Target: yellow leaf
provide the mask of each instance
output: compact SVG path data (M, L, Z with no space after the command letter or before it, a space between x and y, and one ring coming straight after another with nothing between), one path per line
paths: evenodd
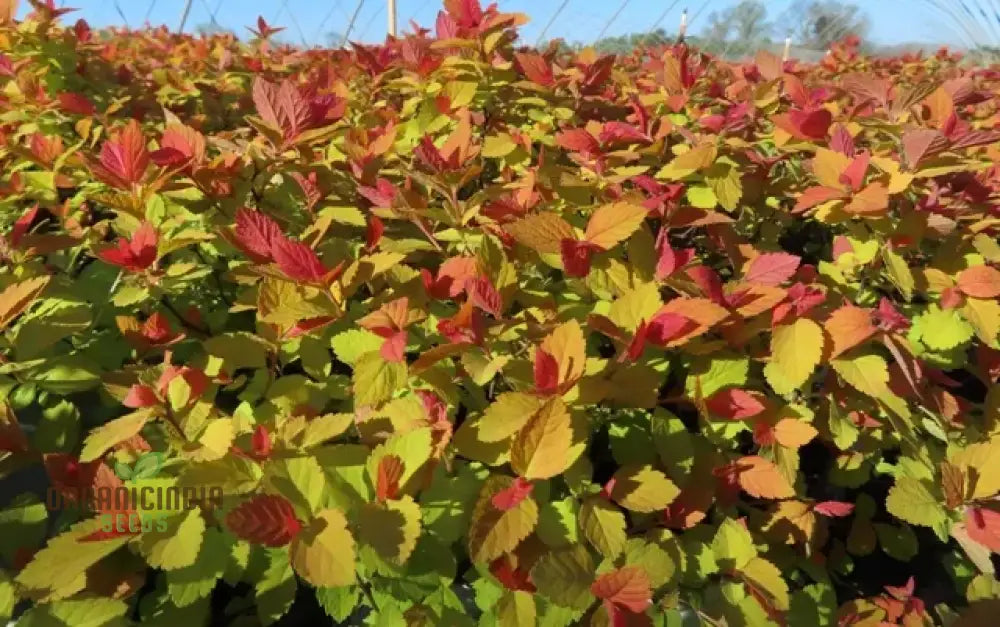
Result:
M953 464L960 468L967 476L976 477L971 492L970 499L983 499L992 497L1000 491L1000 472L997 472L997 460L1000 460L1000 436L996 436L987 441L974 443L955 453L951 460Z
M16 283L10 285L0 293L0 330L5 329L11 321L28 308L31 304L42 292L50 280L50 276L39 276Z
M108 422L93 429L87 437L80 455L80 462L89 462L100 458L107 450L139 433L153 413L146 409L136 411Z
M512 485L514 480L510 477L501 475L492 475L484 483L472 515L468 534L469 554L473 561L479 563L486 563L514 550L534 529L538 521L538 506L530 494L511 509L501 510L495 507L492 501L494 495Z
M843 153L825 148L818 148L812 162L813 172L816 178L823 186L836 189L844 189L844 184L840 180L840 176L848 167L851 163L851 159Z
M776 508L770 515L764 529L767 533L780 538L785 544L804 544L811 541L816 529L817 517L810 504L795 500L778 501Z
M622 329L629 331L634 331L642 320L649 321L662 305L658 286L653 283L643 283L627 291L611 304L608 314L609 319Z
M772 331L771 346L771 358L764 370L765 376L773 389L780 394L787 394L803 385L814 371L822 355L824 343L823 330L816 322L807 318L799 318L791 324L779 326Z
M624 548L626 543L626 521L623 513L602 497L598 496L592 496L584 500L579 511L578 519L585 538L606 558L612 559L618 556Z
M789 609L790 600L788 586L782 576L781 572L774 564L760 557L754 557L742 569L741 574L746 584L750 586L776 610L785 611Z
M964 317L972 326L980 340L991 347L998 348L998 335L1000 335L1000 302L994 299L970 298L965 298L965 303L961 311Z
M586 360L584 335L581 328L575 318L555 328L542 342L540 348L553 357L559 366L559 385L577 381L583 374Z
M343 514L338 509L326 509L317 513L316 517L294 538L290 547L290 555L292 567L303 579L317 587L339 587L353 584L355 580L355 545Z
M773 430L776 441L783 446L796 449L802 447L818 435L818 431L810 424L802 420L794 418L783 418L776 423Z
M542 406L542 401L538 396L520 392L506 392L499 395L493 403L487 408L478 422L478 433L479 439L485 442L498 442L508 438L517 433Z
M126 536L91 542L81 542L80 539L102 529L102 519L91 518L74 524L67 530L49 540L46 546L37 552L17 576L15 580L22 588L26 597L41 599L56 600L67 597L83 589L89 577L87 572L90 567L128 542L130 538Z
M143 533L140 538L140 550L150 565L165 570L179 569L194 564L200 551L206 527L200 509L192 509L168 519L165 532L158 529Z
M793 497L795 493L791 485L785 478L778 467L774 463L759 456L747 456L742 458L737 462L739 474L738 479L740 486L749 494L758 498L781 499Z
M680 491L674 483L662 472L649 465L631 465L623 467L616 472L613 478L614 483L611 492L611 498L621 506L632 511L647 513L665 509L678 495Z
M622 202L618 202L608 205L604 205L597 209L590 218L585 233L585 239L590 242L608 250L629 237L636 231L646 218L648 210L641 205Z
M401 565L407 561L415 548L421 532L421 513L420 508L409 495L405 495L400 499L377 503L366 504L360 509L357 529L359 540L371 546L383 559L397 565Z
M908 302L915 286L915 281L912 273L904 258L888 248L884 248L882 252L890 280L900 291Z
M532 593L519 590L506 590L501 597L496 607L497 627L534 627L536 623L536 607Z
M219 459L228 453L235 437L234 425L231 418L216 418L209 422L196 443L186 445L183 451L184 456L194 461L209 461Z
M859 391L873 398L883 398L890 393L887 385L889 380L888 366L883 358L875 353L846 359L835 359L831 361L831 365L844 381Z
M541 253L560 253L560 242L564 239L576 239L576 235L572 226L557 214L552 212L543 212L530 215L504 226L504 230L508 232L517 242Z
M356 407L367 405L378 405L392 398L395 391L405 386L408 378L406 362L388 362L377 350L360 356L355 365L352 377L354 394L354 402Z
M560 396L554 397L534 415L530 419L514 440L511 447L511 467L522 477L529 479L546 479L563 473L571 462L569 454L573 435L570 416Z
M709 166L715 161L717 153L716 145L709 143L704 143L674 158L657 173L657 178L672 180L678 180Z

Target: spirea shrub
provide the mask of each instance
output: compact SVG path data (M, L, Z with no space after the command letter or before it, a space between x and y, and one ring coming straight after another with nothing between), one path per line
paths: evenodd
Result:
M0 613L30 625L217 625L328 620L381 625L993 625L999 612L993 552L1000 550L1000 335L999 74L948 55L868 59L847 39L815 66L761 54L742 64L712 59L681 43L616 58L585 50L521 48L515 29L527 19L471 0L448 0L434 26L378 46L301 50L278 44L262 19L249 40L172 34L165 29L97 32L39 1L28 19L0 26L0 255L0 468L7 505L0 513Z

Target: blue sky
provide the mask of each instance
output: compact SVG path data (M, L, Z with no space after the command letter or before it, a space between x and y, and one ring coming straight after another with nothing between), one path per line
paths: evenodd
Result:
M705 24L710 13L732 6L735 0L629 0L617 18L608 25L610 19L621 5L622 0L568 0L568 4L545 35L581 41L595 38L607 24L607 35L650 30L662 15L661 25L669 31L676 30L682 9L688 7L692 32L697 33ZM246 26L254 23L258 14L287 28L286 38L315 44L324 43L326 32L343 32L357 4L357 0L194 0L187 29L210 22L210 14L215 13L218 24L243 34ZM906 42L959 43L952 29L941 26L945 20L924 2L913 0L855 0L869 16L873 26L870 38L876 42L888 44ZM177 26L185 0L88 0L56 0L81 10L67 17L83 17L94 26L128 23L133 27L142 24L148 16L150 23ZM529 42L534 42L563 0L499 0L501 10L527 13L532 21L522 29L522 37ZM386 27L386 0L364 0L351 38L375 42L384 36ZM400 29L406 29L410 18L430 27L441 4L440 0L397 0ZM766 0L771 19L781 17L796 0Z

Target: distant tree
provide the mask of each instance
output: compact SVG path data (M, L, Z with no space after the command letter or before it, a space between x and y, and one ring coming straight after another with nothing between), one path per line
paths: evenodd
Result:
M198 24L195 28L195 32L199 35L204 36L227 33L233 34L232 30L223 27L215 21Z
M724 52L739 56L753 51L770 42L770 36L773 29L772 24L768 21L766 5L757 0L744 0L738 4L723 11L710 14L707 28L699 36L703 50L717 54Z
M855 35L864 39L870 29L870 23L867 17L857 5L840 2L836 0L812 0L811 2L801 3L790 14L788 30L796 45L817 49L826 49L833 43L849 35Z
M591 44L598 52L606 54L627 54L639 47L663 45L674 40L663 28L658 28L652 32L630 33L620 36L603 38Z

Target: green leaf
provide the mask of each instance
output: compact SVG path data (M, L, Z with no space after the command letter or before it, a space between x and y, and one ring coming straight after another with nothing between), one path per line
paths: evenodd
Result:
M317 587L316 596L321 606L329 617L338 622L344 622L351 615L358 603L360 596L360 589L354 585L349 587Z
M365 329L350 329L334 336L331 340L331 346L338 360L354 367L361 356L373 352L377 352L385 340L381 337Z
M167 571L166 575L168 592L173 603L179 607L191 605L200 599L208 597L223 574L234 542L233 537L216 529L211 528L206 530L201 548L194 563L186 567Z
M591 556L582 545L577 544L565 549L545 552L531 569L531 577L540 595L558 605L578 610L584 610L593 602L593 596L590 591L590 586L594 579L594 565Z
M626 538L626 522L624 514L607 501L600 497L596 496L585 499L580 507L579 522L585 538L603 555L607 558L615 558L621 553L625 546Z
M781 572L774 564L760 557L753 557L742 568L742 575L753 588L763 595L775 609L782 611L788 610L790 602L788 585L782 577Z
M720 525L712 542L712 549L716 561L723 570L742 570L751 560L757 556L757 552L750 534L744 526L732 519L727 518Z
M28 595L34 597L46 597L53 600L64 598L77 592L86 584L85 571L104 557L114 552L128 541L129 537L119 537L101 541L81 542L80 539L100 530L103 522L97 517L76 523L66 531L51 539L45 547L35 554L31 561L16 577L16 582L23 587Z
M922 331L921 340L928 348L937 351L946 351L957 347L969 341L974 336L974 329L960 315L957 309L942 310L932 304L926 313L919 317L919 324Z
M886 501L886 507L890 513L900 519L915 525L935 527L943 523L947 516L942 504L942 500L937 497L919 480L906 476L898 476L894 485L889 491Z
M275 622L282 616L287 613L295 599L297 587L295 576L286 551L278 549L271 549L266 552L267 567L262 576L255 584L255 597L257 608L257 616L263 625L269 625Z
M687 188L686 196L691 205L697 208L706 209L713 209L720 201L711 187L703 186L692 186Z
M534 627L536 623L536 606L532 594L528 592L507 590L498 603L496 609L498 627Z
M163 531L155 530L143 533L140 539L140 550L152 566L166 570L180 569L194 564L199 554L206 528L205 522L199 510L193 509L167 518L167 529Z

